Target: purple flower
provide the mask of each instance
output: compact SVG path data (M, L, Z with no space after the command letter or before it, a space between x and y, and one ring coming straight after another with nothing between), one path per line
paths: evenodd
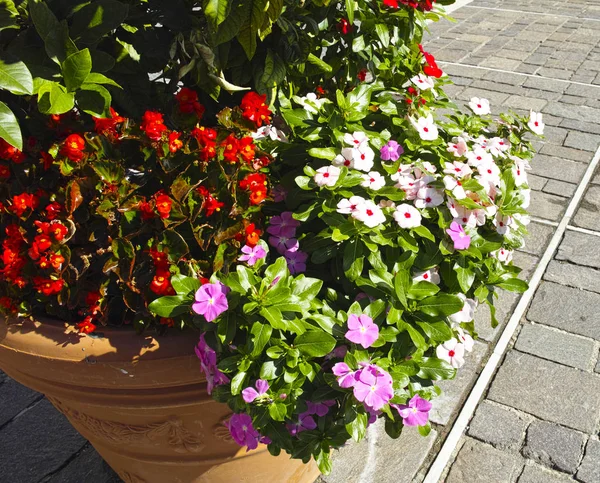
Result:
M333 374L337 376L337 382L341 388L347 388L354 387L356 380L356 372L351 370L347 364L343 362L339 362L334 365L332 369Z
M320 417L325 416L329 411L329 407L333 406L336 404L334 400L325 401L318 403L314 403L307 400L307 405L308 409L307 409L306 413L311 414L315 414Z
M298 250L299 244L295 238L291 238L283 236L270 236L268 240L270 245L276 248L279 253L283 255L289 251L294 251Z
M432 407L432 404L418 395L414 395L410 400L407 405L392 405L399 413L403 420L404 425L409 426L424 426L428 423L429 413Z
M294 275L298 273L306 272L306 261L308 257L307 253L300 250L294 251L288 251L284 254L291 274Z
M248 450L256 449L261 438L261 435L253 427L251 417L247 414L235 414L225 423L228 428L233 439L239 446L247 446Z
M450 228L445 231L449 234L454 244L454 248L458 250L464 249L468 249L471 243L471 239L469 235L467 235L463 227L456 222L452 222Z
M362 345L363 348L368 348L376 341L379 335L379 327L373 322L372 318L365 314L358 316L354 314L350 314L348 321L348 326L349 330L346 332L345 337L352 342Z
M252 403L256 398L265 394L269 389L269 384L266 380L258 379L255 385L256 389L249 387L245 388L242 392L243 399L247 403Z
M401 145L400 145L395 141L391 140L380 149L381 159L387 161L394 161L398 160L400 156L404 151Z
M196 354L201 363L200 366L207 380L207 393L210 395L216 385L226 384L230 382L229 378L217 368L217 360L216 353L206 342L203 334L202 334L195 349Z
M205 339L205 335L204 333L200 335L199 341L195 349L195 353L202 363L208 366L216 365L217 358L216 357L216 352L206 343Z
M252 266L260 259L266 257L266 251L259 245L252 247L248 245L244 245L241 250L244 254L237 259L240 261L247 261L248 265Z
M369 418L367 423L367 427L368 426L372 424L375 423L378 417L382 412L380 411L376 411L366 406L364 406L366 411L367 411Z
M273 198L275 202L280 202L285 200L288 194L286 189L281 185L278 185L273 188L272 193Z
M347 346L345 345L341 345L341 346L334 348L330 353L325 356L325 359L328 360L334 358L344 358L348 350Z
M300 222L292 217L292 212L284 212L279 216L273 216L270 220L270 225L267 229L267 232L272 235L288 238L293 238L295 235L297 226L300 226Z
M311 430L316 429L317 425L312 416L307 412L299 414L297 423L289 423L285 425L291 435L294 436L303 431L307 430Z
M228 309L228 303L226 295L228 289L222 283L217 283L215 284L204 284L198 290L195 295L195 302L192 306L193 311L198 314L204 316L207 322L212 322L222 313Z
M387 372L375 365L366 366L356 374L356 380L353 391L355 397L358 401L363 402L368 407L374 410L378 410L385 406L393 396L393 382L392 378Z

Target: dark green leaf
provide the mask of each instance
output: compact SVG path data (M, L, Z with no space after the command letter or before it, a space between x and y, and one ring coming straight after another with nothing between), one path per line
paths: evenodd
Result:
M179 294L183 294L187 295L191 293L195 293L199 289L201 285L200 281L197 278L189 277L179 274L178 274L171 277L171 283L175 291Z
M82 85L90 73L92 68L92 59L88 49L84 49L68 56L62 64L62 72L64 81L68 91L75 91Z
M83 84L77 92L76 96L78 107L85 112L95 117L106 118L110 117L110 107L112 99L108 90L100 85L94 84Z
M149 304L148 310L156 315L161 317L170 318L190 312L192 302L189 297L182 295L178 295L174 296L167 296L158 298Z
M17 120L13 112L9 109L7 105L0 101L0 137L13 146L20 150L23 150L21 131Z
M336 344L335 338L329 334L321 330L310 330L296 337L294 341L294 346L304 354L311 357L323 357L333 350Z
M0 59L0 88L7 90L13 94L20 95L29 95L33 94L33 79L31 74L24 62L4 57L6 58Z
M421 378L435 381L445 379L453 379L456 374L456 370L446 362L440 359L433 357L424 357L420 363L419 361L419 372L417 375Z
M99 41L103 36L116 29L124 22L127 17L129 9L128 5L119 1L113 0L94 0L76 12L73 16L72 24L70 29L74 39L83 44L93 44Z
M459 312L465 303L456 295L442 294L425 298L418 303L418 309L427 315L436 316L447 316Z

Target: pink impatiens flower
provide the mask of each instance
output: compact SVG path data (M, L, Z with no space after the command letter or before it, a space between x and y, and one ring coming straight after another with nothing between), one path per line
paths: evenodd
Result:
M352 371L348 365L344 362L340 362L335 364L332 368L333 374L337 376L337 382L341 388L347 388L354 387L356 380L356 371Z
M211 283L202 285L195 295L195 302L192 306L192 310L199 315L203 315L207 322L212 322L222 313L228 309L228 303L226 295L227 287L220 283L212 284Z
M387 161L397 161L404 152L403 147L393 140L389 140L385 145L381 147L380 152L381 159Z
M450 228L445 231L449 234L454 244L454 248L458 250L467 249L469 248L471 241L470 235L467 235L463 227L456 222L452 222Z
M356 381L353 388L353 393L356 399L370 408L374 410L378 410L385 406L393 396L393 379L387 372L375 365L370 365L364 366L356 375Z
M307 400L307 409L306 413L311 415L315 414L320 417L324 416L329 412L329 408L335 405L337 403L333 400L329 400L318 403L314 403Z
M365 314L358 316L354 314L351 314L348 319L348 327L350 329L346 332L345 337L352 342L359 344L364 348L370 347L377 339L379 335L379 327L373 322L372 318Z
M270 220L270 225L267 229L268 233L279 237L292 238L295 236L297 227L300 226L300 222L292 217L293 213L288 211L283 213L279 216L273 216Z
M207 382L207 391L209 395L212 393L213 388L217 385L226 384L230 382L229 378L217 368L217 362L216 353L206 342L203 334L202 334L195 349L196 354L200 361L201 370L204 372Z
M242 390L242 397L246 403L250 403L260 396L266 394L270 387L268 381L260 379L257 380L255 385L256 389L252 387L248 387Z
M260 435L257 430L253 428L251 417L247 414L233 414L229 420L225 424L229 430L234 441L241 446L247 446L248 450L257 449L260 438Z
M289 423L285 425L291 435L294 436L303 431L316 429L317 425L314 419L308 412L304 412L298 416L298 421L294 423Z
M306 272L306 262L308 257L307 253L300 250L289 250L285 252L285 257L291 274L294 275L300 273Z
M398 412L402 418L405 426L424 426L427 424L429 417L429 412L432 408L432 404L418 395L414 395L410 400L407 405L392 405Z
M243 255L238 258L239 261L247 261L248 265L252 266L260 259L266 257L266 252L262 246L256 244L253 248L248 245L244 245L241 250Z

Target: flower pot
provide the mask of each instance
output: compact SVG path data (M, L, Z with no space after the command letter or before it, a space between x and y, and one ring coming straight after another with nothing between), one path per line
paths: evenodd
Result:
M319 474L314 462L306 465L283 454L277 457L271 456L264 445L249 453L233 442L223 422L231 414L228 406L213 401L207 393L205 381L199 370L199 363L193 350L198 335L191 333L174 333L157 339L149 335L138 335L131 330L105 329L103 338L79 334L65 324L47 320L39 321L9 319L8 324L0 323L0 368L17 381L44 394L70 421L126 483L225 483L238 482L283 483L312 483Z

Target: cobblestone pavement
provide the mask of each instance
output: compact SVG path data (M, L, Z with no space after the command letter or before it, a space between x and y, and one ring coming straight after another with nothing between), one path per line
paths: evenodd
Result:
M595 176L540 284L509 351L470 424L444 477L446 482L534 482L600 481L600 443L598 439L600 411L600 283L600 174ZM527 246L515 255L515 263L524 268L523 277L528 278L541 258L600 143L600 0L476 0L452 13L457 23L442 22L432 26L426 45L457 84L446 91L460 104L475 96L489 98L496 113L510 109L524 112L532 109L544 112L546 139L535 144L538 151L530 177L533 221ZM93 449L44 398L0 374L0 481L19 483L115 483L119 481ZM408 427L398 441L390 440L378 424L370 428L366 439L360 445L348 445L337 454L333 474L320 480L325 483L399 483L422 480L519 299L507 292L500 295L497 315L502 324L491 330L488 311L480 308L475 319L479 337L475 349L455 380L441 385L445 391L432 410L433 432L425 439Z

